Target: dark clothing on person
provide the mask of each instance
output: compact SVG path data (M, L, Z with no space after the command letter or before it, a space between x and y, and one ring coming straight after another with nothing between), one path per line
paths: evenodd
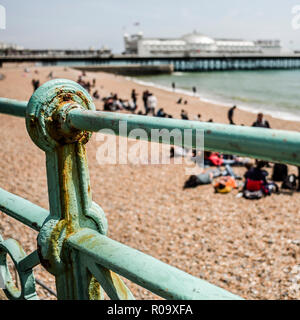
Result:
M158 117L165 117L168 115L163 111L162 107L161 109L159 109L156 115Z
M100 99L100 96L97 90L93 93L93 98L98 99Z
M145 110L145 114L148 114L148 109L147 102L149 94L149 91L147 90L143 92L143 96L142 97L144 105Z
M181 114L181 119L185 120L189 120L187 113L184 111L182 111Z
M132 102L133 103L129 102L126 104L121 98L119 101L123 109L127 110L133 113L135 113L136 109L137 109L137 105Z
M236 107L233 107L229 109L228 114L228 119L231 125L232 123L234 126L235 123L233 121L233 116L235 108Z
M259 127L266 128L270 128L269 122L267 120L263 120L262 122L255 121L252 125L252 127Z
M299 166L297 167L298 171L298 186L297 190L300 191L300 167Z
M40 81L38 80L33 79L32 82L32 86L33 84L34 91L38 89L40 85Z
M131 95L132 100L134 104L135 105L136 105L137 97L136 91L133 89Z
M266 178L268 174L267 171L259 169L260 168L254 167L247 171L244 176L246 179L250 179L256 181L263 181L265 185L267 182Z

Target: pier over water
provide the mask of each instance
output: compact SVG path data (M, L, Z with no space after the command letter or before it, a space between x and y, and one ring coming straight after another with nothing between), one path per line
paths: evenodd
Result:
M90 55L42 55L30 54L28 55L14 55L0 56L0 67L3 63L18 62L35 62L44 65L88 66L103 65L112 65L110 66L125 65L158 66L163 65L173 65L174 71L211 71L234 70L259 70L282 69L300 69L300 54L280 54L276 55L254 54L213 54L179 57L174 56L168 57L144 57L132 55L114 55L104 56L92 54Z

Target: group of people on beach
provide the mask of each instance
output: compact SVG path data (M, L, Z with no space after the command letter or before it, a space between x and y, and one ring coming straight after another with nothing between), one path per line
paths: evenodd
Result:
M135 114L138 108L137 100L138 94L135 89L132 89L131 94L131 99L124 99L119 97L117 93L110 93L110 95L102 98L103 104L104 102L103 109L105 111L112 111L125 110ZM136 113L139 115L149 115L157 117L173 118L173 116L165 112L163 107L157 110L157 99L155 95L148 90L145 90L142 94L142 98L144 106L144 113L141 109ZM93 94L93 98L100 99L99 95L96 98ZM98 95L98 90L97 93Z
M79 84L83 87L91 94L92 87L93 88L95 88L96 84L96 80L97 79L93 78L92 82L88 80L84 80L84 78L86 75L86 74L83 70L82 75L79 76L77 82ZM95 90L92 95L96 99L100 99L100 94L99 96L98 90Z
M204 152L204 169L200 174L191 176L184 182L184 189L189 188L193 188L202 185L212 184L216 192L221 193L228 193L233 189L242 188L237 196L242 196L248 199L259 199L262 197L279 191L279 187L277 183L281 181L281 189L300 190L300 166L298 169L298 176L288 174L288 166L280 164L274 164L272 178L268 179L268 172L263 168L272 166L270 163L256 160L255 164L251 163L250 159L221 154L216 152ZM142 97L144 112L138 109L138 94L135 89L132 89L130 99L124 99L119 97L117 93L111 92L109 96L101 97L99 91L96 87L96 79L91 80L85 80L86 73L83 71L76 81L87 90L92 96L94 100L103 100L103 110L111 112L123 110L145 116L149 115L157 117L170 118L174 117L166 112L161 106L157 111L158 102L156 96L148 90L142 91ZM189 155L189 150L177 147L170 147L170 158L178 156L185 157ZM252 127L270 128L269 122L264 119L263 113L258 113L256 121L253 122ZM202 121L202 115L198 113L191 119L185 109L181 109L180 116L182 120L187 120ZM230 124L235 126L234 117L234 113L237 108L235 105L228 110L227 116ZM243 177L238 176L232 168L236 166L243 166L247 169ZM197 162L199 158L199 154L195 150L191 150L192 154L191 160ZM40 86L40 81L32 78L32 84L34 91ZM189 102L181 98L176 103L185 105ZM53 72L49 73L48 78L53 79ZM175 90L175 84L172 84L173 90ZM212 118L206 122L213 122ZM244 177L244 183L240 182ZM196 93L195 87L192 92Z
M257 118L255 122L253 122L252 127L270 128L271 128L269 123L268 121L264 119L264 117L263 113L258 113L257 116ZM231 125L235 125L234 121L233 120L234 112L237 108L237 106L235 105L229 109L227 115L229 122Z
M215 152L204 152L204 168L200 174L196 175L191 175L184 183L184 189L190 188L194 188L200 185L205 185L212 184L216 193L228 193L235 189L241 189L236 197L243 197L247 199L259 199L265 196L269 196L282 190L291 192L296 191L300 191L300 167L298 167L298 177L294 174L288 174L288 167L283 164L273 164L263 161L256 160L254 165L248 158L242 158L234 156L225 155ZM188 156L188 151L183 152L171 146L171 157L180 156ZM242 177L235 173L233 167L245 167L246 171ZM193 151L192 161L196 162L197 156L196 151ZM268 180L269 173L265 168L272 168L272 175ZM279 182L281 182L281 186L279 188Z

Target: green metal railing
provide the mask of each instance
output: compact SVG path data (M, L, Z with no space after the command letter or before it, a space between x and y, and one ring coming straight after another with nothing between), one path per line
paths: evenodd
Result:
M18 243L13 239L3 240L0 235L0 271L6 285L5 294L12 299L37 299L33 268L41 263L47 270L56 277L57 299L103 299L104 290L111 299L133 299L133 295L120 278L122 276L160 296L167 299L242 299L233 294L168 265L152 257L113 240L107 237L107 221L103 210L92 200L85 146L92 132L105 128L127 136L131 129L141 128L150 133L151 129L178 129L182 132L186 129L192 129L193 138L198 130L203 130L205 139L204 144L205 149L218 151L296 165L300 165L300 133L277 130L270 130L208 123L101 112L96 112L91 98L87 92L75 82L64 80L54 80L46 83L35 92L28 103L5 99L0 99L0 113L25 117L28 133L35 144L45 152L46 158L49 204L50 212L0 188L0 210L19 221L39 232L37 240L37 250L27 255ZM7 254L11 257L17 270L21 284L20 290L14 286L7 264ZM127 121L127 131L119 132L118 121ZM196 139L192 139L189 147L196 147L195 143Z

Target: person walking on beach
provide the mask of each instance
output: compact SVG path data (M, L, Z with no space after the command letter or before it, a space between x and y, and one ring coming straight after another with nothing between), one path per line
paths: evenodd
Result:
M174 92L175 90L175 82L172 82L172 88Z
M196 95L196 91L197 91L196 87L194 86L192 89L194 96Z
M137 94L135 90L136 89L132 89L131 96L133 102L136 107L137 98Z
M236 108L235 104L233 107L229 109L228 114L228 119L230 124L235 125L234 121L233 123L233 118L234 112Z
M38 80L32 79L32 83L34 91L35 91L39 88L40 84L40 81Z
M148 114L148 108L147 103L149 92L148 90L147 90L143 92L143 96L142 97L144 105L145 110L145 114Z
M151 93L149 93L147 100L147 115L150 111L154 117L155 111L155 109L157 105L157 98Z
M258 113L257 118L257 120L252 124L252 128L253 127L270 128L269 122L263 118L263 113Z

